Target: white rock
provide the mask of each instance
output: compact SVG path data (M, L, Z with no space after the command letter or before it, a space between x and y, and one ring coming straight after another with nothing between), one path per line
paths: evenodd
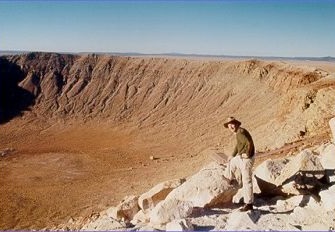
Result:
M287 199L281 199L277 200L276 207L276 211L279 212L287 212L293 210L297 207L307 207L305 206L312 207L318 207L321 205L320 204L316 202L314 198L309 195L296 195L298 196L293 196Z
M327 211L331 211L335 210L335 185L334 185L325 190L320 191L319 196L321 197L321 201L323 206Z
M318 223L316 223L309 225L303 225L302 228L303 231L330 231L330 226L317 222Z
M180 201L191 201L194 207L210 207L217 204L231 202L233 196L238 190L233 186L229 185L226 178L224 178L224 169L218 163L211 163L194 175L190 177L187 181L177 188L172 191L167 197L176 199Z
M291 181L285 184L281 187L281 191L286 194L291 195L300 195L301 193L297 187L296 183L293 179L293 181Z
M256 167L255 172L254 172L257 177L267 182L275 184L277 178L281 175L282 171L285 166L289 161L288 159L278 159L272 160L270 159L265 161L258 166Z
M319 206L312 207L306 206L302 207L300 206L296 206L293 211L290 215L290 219L299 225L303 225L312 224L316 222L319 222L325 218L319 217L324 214L325 210L324 212L323 207Z
M133 218L137 213L140 209L138 205L138 197L136 196L128 196L124 198L118 206L109 208L106 212L109 217L119 220L123 220L128 221L132 220Z
M329 144L324 147L325 148L321 151L320 156L320 161L324 169L330 169L335 170L335 145L333 144Z
M157 204L157 205L149 214L150 220L150 224L155 226L155 228L160 229L162 224L163 225L176 219L183 219L187 217L192 213L193 207L192 202L184 201L180 201L174 198L169 198Z
M164 200L169 193L174 189L181 185L186 180L184 179L174 179L176 180L171 180L163 182L157 185L147 192L141 195L138 200L139 207L143 210L151 209L152 208L156 206L160 201Z
M188 219L178 219L180 220L175 220L171 222L167 223L166 227L166 231L193 231L194 229L192 224L190 220Z
M132 224L135 225L139 224L140 223L148 223L149 221L149 215L144 212L145 211L140 210L140 211L136 213L131 221Z
M306 172L315 173L315 177L320 180L324 175L324 168L323 168L318 156L314 155L310 150L306 149L305 149L297 155L289 162L288 162L282 170L282 172L275 180L276 187L277 186L279 186L299 172Z
M331 130L333 138L333 140L332 140L335 145L335 117L331 119L330 119L329 123Z
M285 166L289 161L288 159L278 159L272 160L270 159L265 161L255 168L254 174L258 188L260 189L261 194L266 195L271 194L275 194L276 192L280 192L279 191L275 189L279 186L276 185L276 179L281 175L282 171Z
M258 220L260 217L260 211L256 210L247 212L241 212L237 210L236 210L229 216L225 229L226 230L230 231L245 230L254 230L258 229L256 224Z
M148 224L146 225L144 225L139 227L135 230L136 229L132 230L130 231L160 231Z
M322 165L326 170L325 172L328 183L334 183L335 181L335 145L331 143L323 146L323 149L320 149L320 161Z
M321 155L321 154L328 145L332 143L324 143L316 147L313 151L314 152L320 155Z
M282 159L274 160L275 161L270 160L264 161L261 165L256 168L255 173L258 185L261 190L262 194L267 195L286 194L297 195L301 193L300 190L303 189L309 189L313 188L317 185L318 179L320 179L324 176L325 172L324 168L323 168L318 156L314 155L310 150L306 149L301 152L297 155L289 160Z
M106 231L115 230L119 231L126 230L126 224L117 220L111 218L106 215L84 225L80 230L85 231Z

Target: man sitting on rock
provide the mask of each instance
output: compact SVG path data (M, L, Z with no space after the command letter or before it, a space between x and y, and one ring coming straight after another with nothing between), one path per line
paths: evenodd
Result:
M255 150L253 141L251 136L249 132L245 129L240 126L241 122L237 120L233 117L229 117L225 123L224 122L224 127L227 128L236 135L237 142L234 150L232 154L228 159L228 163L225 175L225 177L230 181L230 185L235 178L242 187L243 197L245 205L239 211L246 211L253 210L253 203L254 199L253 195L252 174L252 167L254 162L254 158Z

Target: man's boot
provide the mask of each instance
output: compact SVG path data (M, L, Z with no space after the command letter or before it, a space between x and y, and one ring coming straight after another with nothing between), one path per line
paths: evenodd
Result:
M238 211L245 212L251 210L253 210L253 204L246 204Z

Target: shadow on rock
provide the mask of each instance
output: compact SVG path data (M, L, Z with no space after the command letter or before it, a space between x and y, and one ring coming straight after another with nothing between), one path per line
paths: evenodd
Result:
M199 207L195 207L194 209L193 207L192 214L189 216L194 217L198 217L205 216L218 215L229 214L229 212L222 209L203 208Z
M194 231L209 231L214 229L216 227L214 226L194 226Z
M19 86L18 85L19 82L22 81L25 76L24 72L20 68L19 66L13 63L2 57L0 57L0 124L4 124L12 119L17 116L22 115L22 111L27 110L34 102L35 97L33 94Z

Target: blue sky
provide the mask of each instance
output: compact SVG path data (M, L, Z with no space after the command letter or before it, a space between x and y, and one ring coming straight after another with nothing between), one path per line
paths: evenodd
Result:
M171 53L169 52L219 55L282 56L335 56L335 0L291 0L277 0L183 1L108 1L0 1L0 50L13 50L63 52L128 52L151 53Z

